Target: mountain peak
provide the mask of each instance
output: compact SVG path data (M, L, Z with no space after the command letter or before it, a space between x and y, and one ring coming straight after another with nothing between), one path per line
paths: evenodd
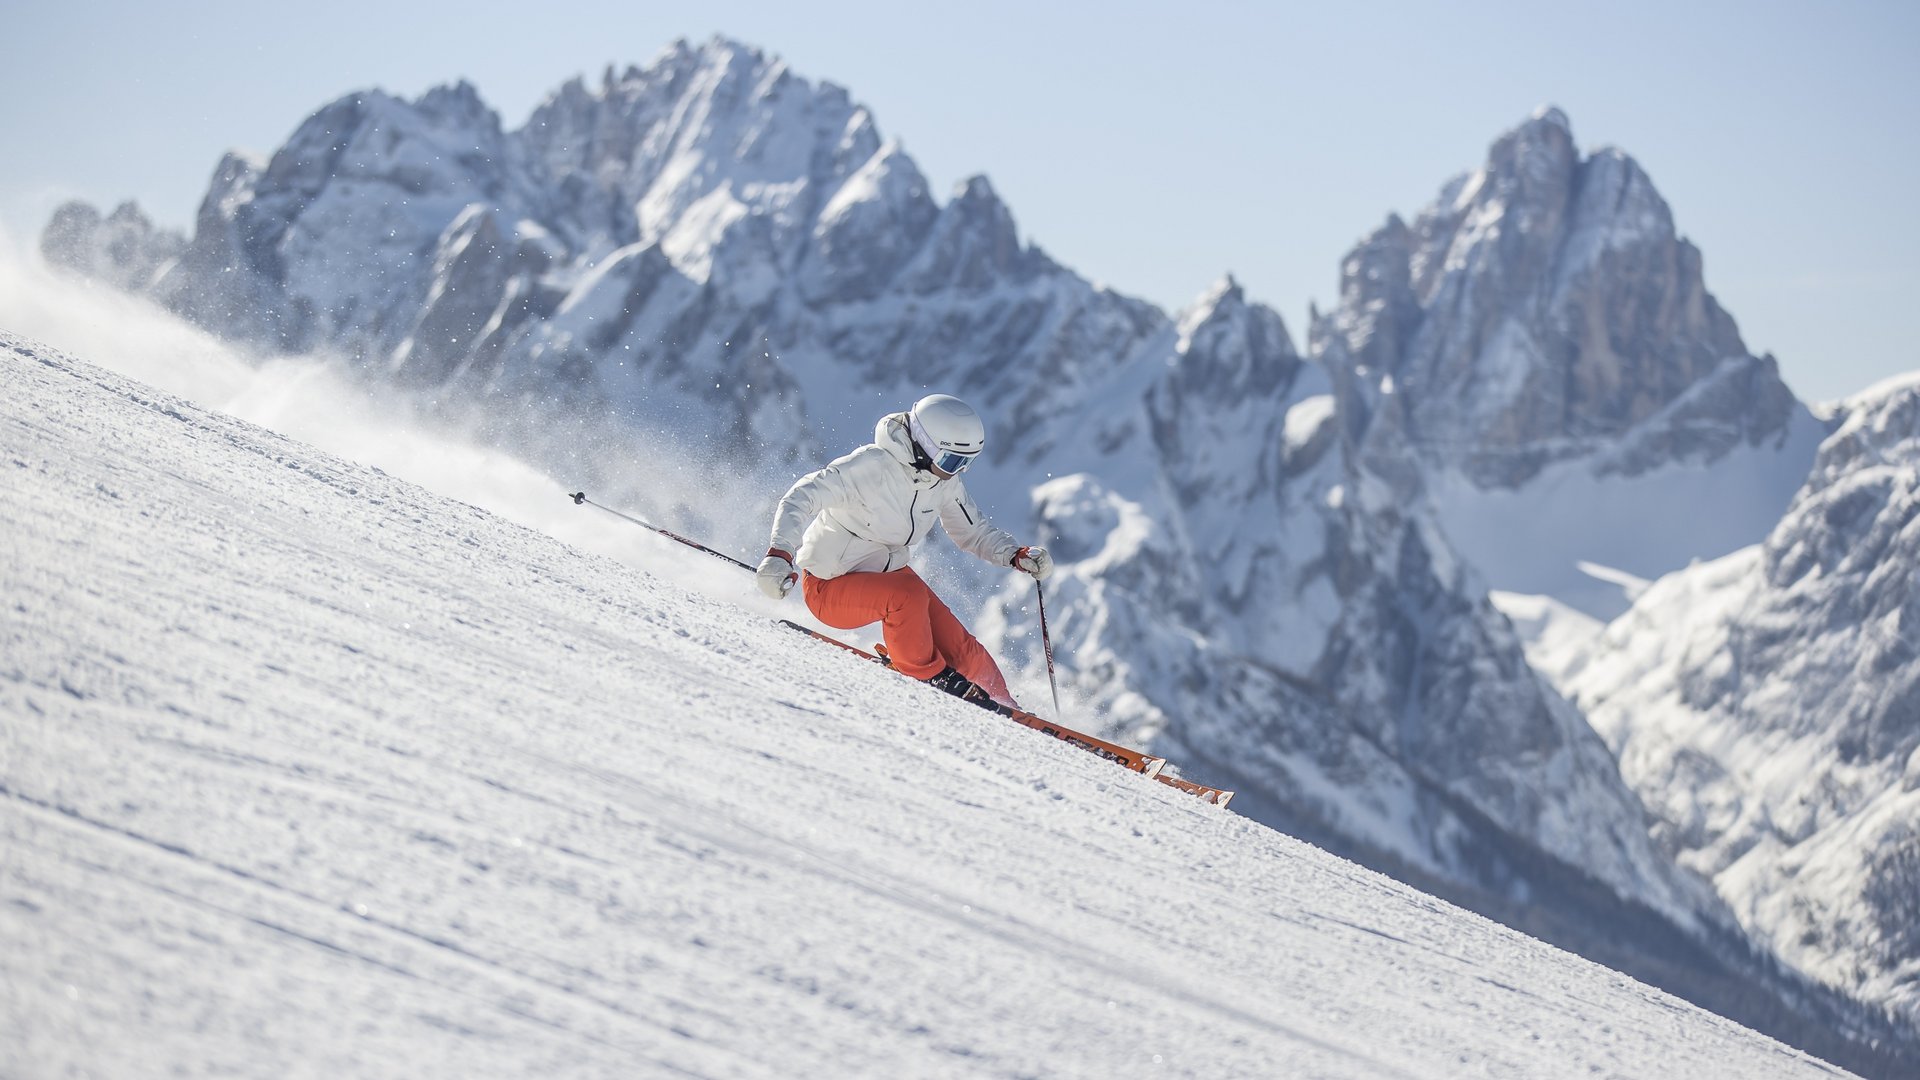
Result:
M618 83L670 80L704 70L711 70L723 73L736 67L746 71L770 65L784 71L786 66L783 61L750 44L716 33L697 46L685 38L676 39L656 54L642 67L629 66L619 77Z
M1555 105L1543 104L1534 110L1529 117L1528 124L1559 128L1571 140L1572 134L1570 119L1562 109Z
M499 128L497 114L485 102L475 86L465 79L460 79L451 84L443 84L431 88L412 103L420 112L429 116L485 127Z
M695 52L694 48L685 37L674 39L653 56L647 63L646 69L651 70L671 66L678 66L686 62Z
M989 178L984 174L975 174L956 183L951 200L958 202L989 204L999 203L1000 200Z
M1566 115L1555 107L1536 111L1527 121L1503 134L1492 146L1482 171L1495 192L1505 201L1518 200L1527 205L1540 207L1551 215L1566 200L1581 160Z
M1180 316L1178 321L1184 336L1196 327L1222 312L1244 306L1245 300L1244 290L1231 272L1227 272L1213 282Z
M156 228L134 201L123 202L104 218L89 204L72 200L58 208L43 235L40 248L48 262L129 290L144 288L161 268L185 249L186 240L170 230Z
M1552 461L1579 455L1659 415L1712 377L1726 359L1747 355L1737 329L1705 289L1699 252L1677 236L1668 206L1632 157L1609 148L1582 160L1564 111L1545 105L1494 141L1482 168L1444 186L1438 198L1404 231L1395 220L1353 250L1343 265L1342 309L1335 322L1350 362L1394 374L1396 386L1422 388L1408 399L1420 440L1483 488L1519 486ZM1754 394L1727 397L1716 423L1699 426L1757 446L1778 432L1777 388L1754 384ZM1706 443L1674 434L1655 442L1706 462L1732 449L1732 441Z
M768 53L758 47L720 33L715 33L704 43L699 51L706 55L745 59L757 63L766 61L771 58Z

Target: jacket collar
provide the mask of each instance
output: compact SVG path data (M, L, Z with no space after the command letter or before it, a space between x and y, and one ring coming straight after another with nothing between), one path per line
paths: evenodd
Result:
M913 449L908 423L909 414L905 412L886 414L876 424L874 442L889 453L901 466L916 488L930 488L944 482L929 471L915 468Z

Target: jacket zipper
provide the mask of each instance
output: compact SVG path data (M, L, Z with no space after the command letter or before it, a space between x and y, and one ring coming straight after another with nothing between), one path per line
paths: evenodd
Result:
M909 534L903 550L910 551L917 525L917 503L919 491L916 489L909 507ZM891 553L890 551L886 565L886 570L891 571Z

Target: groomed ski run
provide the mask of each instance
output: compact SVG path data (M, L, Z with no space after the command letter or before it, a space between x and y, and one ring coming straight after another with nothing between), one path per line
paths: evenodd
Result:
M1835 1076L1835 1070L1693 1006L1062 744L865 663L823 663L819 645L731 604L29 343L0 336L0 594L6 603L0 666L0 1075L496 1076L1333 1077Z

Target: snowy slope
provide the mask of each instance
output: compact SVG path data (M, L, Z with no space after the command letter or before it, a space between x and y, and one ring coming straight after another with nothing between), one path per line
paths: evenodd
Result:
M8 549L0 749L0 1073L232 1072L250 1075L1580 1075L1835 1076L1834 1070L1677 1000L776 628L761 617L15 338L0 354L0 503Z
M1913 628L1920 613L1920 378L1908 375L1846 401L1842 426L1821 446L1812 476L1765 542L1663 578L1591 645L1559 652L1552 665L1564 687L1615 749L1624 773L1655 816L1655 836L1684 863L1710 877L1748 928L1795 966L1859 997L1920 1017L1920 834L1920 651Z

